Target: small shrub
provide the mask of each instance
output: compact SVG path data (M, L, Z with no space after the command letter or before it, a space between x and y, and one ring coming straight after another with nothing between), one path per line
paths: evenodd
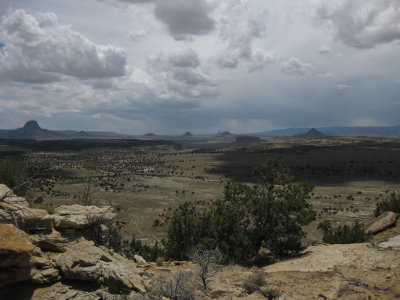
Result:
M398 193L392 192L389 199L386 199L381 202L378 203L374 212L375 216L377 217L383 213L383 212L390 211L397 213L400 213L400 197Z
M169 299L184 300L195 300L194 290L195 290L192 280L193 274L190 270L188 271L181 271L175 272L172 276L166 277L158 277L153 280L153 289L151 293L157 299L161 299L161 297L165 297Z
M91 236L91 238L97 246L102 245L113 249L118 252L122 251L121 250L121 240L122 240L120 232L120 228L115 224L106 224L106 222L103 215L95 215L87 214L88 228L88 232Z
M264 288L260 290L260 293L265 297L269 299L267 300L271 300L278 299L280 297L281 293L280 294L279 290L271 288Z
M249 295L255 292L260 291L263 286L266 285L266 282L262 273L258 273L251 276L243 283L243 287Z
M331 244L340 244L361 243L370 240L371 234L365 232L364 225L357 220L355 222L352 226L346 224L342 226L339 225L337 228L333 229L330 221L326 220L318 224L318 229L321 229L324 233L323 242Z
M203 285L203 290L205 295L208 295L208 290L207 279L215 276L218 271L220 271L220 266L218 265L222 262L222 257L221 253L217 250L203 249L197 249L192 256L192 260L198 263L199 267L198 275Z
M163 266L164 262L165 262L163 257L160 257L160 256L156 258L156 262L155 260L157 266Z

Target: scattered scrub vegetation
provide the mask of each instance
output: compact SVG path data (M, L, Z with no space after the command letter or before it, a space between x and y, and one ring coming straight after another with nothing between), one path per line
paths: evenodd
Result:
M163 297L174 300L194 300L195 298L194 292L193 273L189 270L185 271L179 271L167 277L161 276L154 279L152 283L153 289L152 294L149 299L162 299Z
M290 178L288 170L282 161L274 158L268 160L253 171L261 184L252 186L232 182L227 184L224 191L224 198L215 202L212 206L201 211L190 203L185 203L175 210L169 227L167 239L163 241L167 257L174 259L189 259L192 252L199 248L220 250L225 261L230 261L238 263L249 263L256 257L261 247L266 247L274 254L278 256L284 256L301 250L301 238L306 236L301 227L313 221L316 215L307 201L314 187L314 183L306 182L294 185L288 184Z
M389 199L386 199L378 203L374 213L376 217L387 211L391 211L396 213L400 213L400 197L398 193L394 192L392 192Z
M28 175L27 168L21 164L16 161L12 156L8 156L0 160L0 183L7 185L11 189L12 189L15 194L19 195L23 195L26 191L28 187L29 180L28 179Z
M279 298L281 294L277 289L272 288L268 288L266 287L267 283L264 277L263 273L256 273L248 278L243 284L243 287L248 294L251 294L255 292L259 292L260 293L269 300L271 300Z
M243 287L248 294L251 294L257 291L261 291L260 290L263 286L267 284L266 280L264 279L264 275L261 273L257 273L252 275L243 283Z
M135 254L142 256L146 261L156 262L162 265L164 261L162 257L163 257L163 251L159 245L157 241L154 246L151 246L144 244L139 240L138 241L134 235L131 241L124 241L122 245L122 252L128 259L133 259Z
M121 250L121 243L122 237L121 239L120 229L117 224L105 224L104 215L95 215L87 214L88 227L88 231L90 235L92 240L94 241L96 245L101 245L106 246L113 249L118 252L122 251Z
M342 226L340 224L337 228L333 229L330 220L326 220L318 224L318 229L321 229L324 233L323 242L331 244L340 244L361 243L370 240L371 234L365 232L364 224L356 220L352 226L346 224Z

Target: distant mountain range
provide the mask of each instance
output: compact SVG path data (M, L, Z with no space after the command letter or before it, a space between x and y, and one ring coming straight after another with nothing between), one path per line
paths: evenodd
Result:
M326 127L314 128L324 134L330 136L373 136L396 137L400 137L400 126L388 126L384 127ZM282 129L267 131L256 133L253 135L272 136L293 136L297 135L302 134L310 130L310 128L285 128L287 129Z
M46 129L42 129L36 120L29 121L21 128L10 130L0 130L0 138L11 139L58 139L68 137L79 137L102 136L117 136L121 137L127 135L122 135L117 133L111 132L90 132L69 130L61 131L51 131Z
M400 126L388 126L386 127L333 127L307 128L290 128L267 131L255 133L240 134L241 136L245 135L250 136L324 136L371 136L394 137L400 137ZM53 131L41 128L37 121L31 120L26 123L24 127L10 130L0 129L0 138L7 139L59 139L71 137L81 138L90 137L133 137L133 135L126 135L113 132L91 131L59 130L55 130ZM228 131L223 132L218 132L217 135L233 135ZM191 136L191 132L186 132L184 136ZM155 134L151 133L144 136L155 136Z

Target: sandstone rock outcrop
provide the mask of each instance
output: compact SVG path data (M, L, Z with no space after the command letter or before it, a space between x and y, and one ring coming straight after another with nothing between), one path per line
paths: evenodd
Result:
M26 280L30 278L30 259L35 249L25 234L10 224L0 224L0 287L8 283L22 281Z
M30 231L51 231L53 224L54 220L53 216L49 215L46 210L30 208L25 198L15 196L11 190L6 186L0 183L0 199L3 199L0 203L0 223L10 223L18 225L19 228Z
M389 239L388 241L384 242L378 244L378 247L382 249L400 249L400 234Z
M108 206L101 207L93 206L85 206L76 204L74 205L64 205L56 208L54 217L55 221L55 227L58 229L83 229L88 227L90 222L90 218L101 218L104 225L111 222L115 219L116 215L113 211L112 207Z
M46 255L37 247L32 243L32 239L28 235L11 224L0 224L0 287L10 283L29 280L36 283L49 283L60 279L60 275L51 258L51 254Z
M379 216L367 227L366 231L375 234L384 230L396 224L397 218L397 214L393 212L385 212Z
M95 247L93 242L83 239L79 239L71 246L69 250L57 257L56 263L63 275L68 279L94 282L105 286L114 291L132 291L144 293L145 289L141 278L137 273L138 271L135 264L127 259L118 254L103 248Z

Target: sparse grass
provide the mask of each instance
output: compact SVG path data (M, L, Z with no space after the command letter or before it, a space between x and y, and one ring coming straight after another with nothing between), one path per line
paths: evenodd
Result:
M165 222L168 217L168 208L174 208L186 201L207 201L221 198L225 181L236 179L240 181L251 180L251 168L270 156L282 158L291 169L296 181L311 179L317 183L314 196L310 201L316 209L321 210L325 207L345 208L343 212L334 214L334 210L327 211L332 221L344 223L362 215L362 222L369 222L372 218L376 202L388 196L391 191L400 189L400 170L394 162L400 161L399 141L391 139L357 138L334 138L327 140L300 140L293 138L273 138L258 144L248 146L220 148L232 141L227 138L210 137L198 139L184 145L191 148L179 149L171 145L156 144L148 146L138 143L125 148L123 140L119 145L111 147L107 146L111 141L91 140L88 148L72 148L67 151L58 145L66 142L48 142L50 149L26 148L21 160L29 169L33 199L42 197L44 203L53 203L54 207L65 204L73 204L80 200L83 182L94 181L93 197L101 200L100 205L106 205L110 202L116 207L119 218L126 223L122 229L123 239L131 238L134 234L152 244L164 236L168 227ZM17 146L2 145L0 149L0 157L4 157L13 151L20 151ZM347 202L347 195L354 195L355 199ZM153 226L154 219L159 219L159 226ZM387 143L393 143L393 148ZM52 148L52 143L57 146Z
M266 276L262 273L256 273L252 275L243 283L243 287L248 294L251 294L255 292L260 291L262 287L266 285L267 283L264 277Z

